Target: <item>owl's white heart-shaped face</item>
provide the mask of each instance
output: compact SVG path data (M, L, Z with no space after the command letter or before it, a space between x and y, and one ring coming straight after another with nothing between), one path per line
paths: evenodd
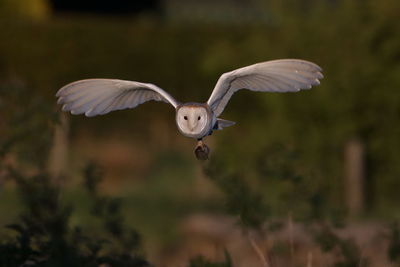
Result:
M181 106L177 111L176 118L177 125L181 133L189 137L200 138L207 134L210 130L210 120L211 120L208 110L203 106L193 105Z

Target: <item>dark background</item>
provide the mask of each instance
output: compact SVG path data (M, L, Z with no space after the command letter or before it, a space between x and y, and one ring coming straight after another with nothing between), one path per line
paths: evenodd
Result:
M157 0L139 1L117 0L113 1L101 0L97 1L91 0L81 1L73 0L69 1L63 0L53 0L49 1L53 10L58 13L76 12L77 13L96 13L103 14L126 15L134 15L143 12L158 12L161 8L161 1Z

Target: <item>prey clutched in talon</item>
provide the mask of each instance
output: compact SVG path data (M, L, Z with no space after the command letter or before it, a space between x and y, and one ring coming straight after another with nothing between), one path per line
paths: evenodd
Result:
M194 151L195 155L198 160L208 160L208 156L210 151L209 147L201 140L198 140L197 146L196 146Z

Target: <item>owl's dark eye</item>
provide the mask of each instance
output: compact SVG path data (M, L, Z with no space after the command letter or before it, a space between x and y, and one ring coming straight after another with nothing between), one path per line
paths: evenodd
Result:
M187 120L188 119L187 116L184 116L184 120Z
M200 118L202 117L198 116L198 120L202 119Z

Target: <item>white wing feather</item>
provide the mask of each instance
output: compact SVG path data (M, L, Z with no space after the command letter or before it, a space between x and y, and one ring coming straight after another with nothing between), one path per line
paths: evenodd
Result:
M268 92L296 92L302 89L309 89L315 85L319 85L319 79L323 78L322 69L317 65L308 61L293 59L277 60L269 61L252 65L238 69L222 74L217 83L208 101L207 102L217 117L221 114L233 94L240 89L248 89L253 91Z
M121 80L111 79L88 79L74 82L67 85L60 89L57 93L58 103L63 105L62 111L69 111L73 114L84 114L89 117L105 114L112 111L130 108L133 108L143 103L151 100L162 101L169 103L176 108L178 102L170 95L162 89L152 84Z

